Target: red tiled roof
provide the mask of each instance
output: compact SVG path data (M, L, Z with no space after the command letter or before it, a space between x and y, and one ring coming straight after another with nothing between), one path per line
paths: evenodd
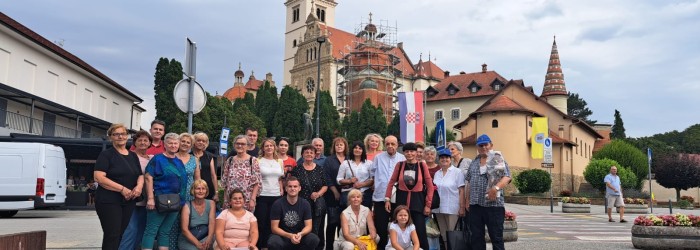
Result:
M362 41L362 38L357 38L354 34L332 27L327 26L323 24L319 24L321 30L327 30L329 43L332 45L332 49L331 53L334 59L341 59L352 51L356 46L355 40L356 42ZM394 67L402 72L403 76L407 76L415 74L414 68L411 64L410 60L404 51L400 47L395 47L389 52L398 57L400 60L399 64L395 65Z
M472 135L465 137L457 141L463 144L474 145L476 144L476 138L477 138L476 134L472 134Z
M481 108L477 109L474 113L488 112L495 111L521 111L535 113L535 112L524 107L520 104L510 98L506 96L501 94L490 100L485 103Z
M51 42L35 32L1 12L0 13L0 23L12 30L16 31L16 32L40 46L59 56L103 80L114 87L131 96L136 100L143 101L140 97L130 91L122 86L99 71L76 56L65 50L59 46Z
M611 130L607 129L603 130L597 130L597 132L603 137L600 139L595 141L594 145L593 150L594 153L598 151L611 142L611 140L610 136Z
M251 90L257 91L263 84L264 82L261 80L257 80L252 73L248 81L246 82L245 87L246 89Z
M428 61L424 62L421 60L415 65L416 73L415 72L416 77L429 78L434 78L440 80L441 80L445 78L444 74L445 74L443 70L432 62L433 61Z
M493 81L497 79L505 85L509 81L494 71L488 71L484 72L479 72L463 74L453 75L445 78L433 87L439 91L436 95L427 98L427 102L475 97L482 96L489 96L494 94L497 92L490 86ZM460 89L453 96L448 94L447 88L452 83ZM482 88L475 93L471 92L468 87L473 82L475 82Z
M240 86L235 86L231 88L230 88L224 93L222 97L226 98L230 101L233 101L239 98L243 98L245 97L246 89L242 86L238 85Z

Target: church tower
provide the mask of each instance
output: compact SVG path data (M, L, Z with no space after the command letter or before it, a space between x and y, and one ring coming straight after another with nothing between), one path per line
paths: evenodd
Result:
M552 47L547 72L541 97L545 99L550 104L558 109L563 113L568 114L567 107L567 102L568 96L562 71L555 37Z
M335 8L338 3L334 0L286 0L284 4L286 7L285 32L283 80L283 84L287 85L291 84L291 76L290 71L294 66L294 59L297 49L297 45L301 43L306 29L306 21L308 16L313 14L320 22L330 27L335 27Z

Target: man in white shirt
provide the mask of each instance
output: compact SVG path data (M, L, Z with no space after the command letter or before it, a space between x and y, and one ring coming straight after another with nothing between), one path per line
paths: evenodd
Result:
M611 166L609 174L605 176L604 181L606 185L607 212L609 218L609 222L615 222L612 218L612 207L614 206L619 208L620 220L621 223L627 222L624 218L624 208L625 206L623 198L620 178L617 174L617 170L616 166Z
M372 195L374 216L377 233L380 237L380 241L377 246L384 246L387 244L388 226L390 215L385 209L385 201L387 185L397 163L407 159L402 154L397 152L398 146L398 140L394 135L390 135L385 138L385 151L376 155L373 160L370 170L371 175L374 180L374 191ZM394 206L392 203L392 210Z

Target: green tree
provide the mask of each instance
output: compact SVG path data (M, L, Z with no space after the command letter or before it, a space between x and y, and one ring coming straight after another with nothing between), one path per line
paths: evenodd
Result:
M258 133L263 135L268 133L262 120L253 113L247 106L248 105L243 104L233 111L233 117L236 117L231 122L229 126L231 130L230 135L231 133L230 139L240 134L244 134L246 128L251 127L258 128ZM259 141L264 138L259 137Z
M304 125L303 114L309 111L309 106L305 97L291 86L287 85L282 89L279 101L279 105L274 117L272 130L274 135L280 137L286 137L290 138L291 142L296 142L304 140Z
M518 189L521 193L527 194L532 193L543 193L549 191L551 188L552 181L550 175L547 171L539 169L530 169L520 172L515 178L515 184Z
M647 157L646 154L631 144L623 140L613 140L598 151L594 153L592 159L611 159L628 168L634 173L638 180L634 187L640 190L643 179L648 175Z
M624 124L619 111L615 110L614 118L614 122L610 136L611 136L611 139L624 139L626 138Z
M567 110L568 114L582 120L591 125L592 125L598 122L595 120L590 120L588 116L591 116L593 112L587 107L587 102L576 93L568 92L567 106Z
M400 116L399 112L394 112L394 115L390 123L387 128L387 132L386 135L393 135L397 137L397 138L400 137Z
M243 105L247 106L249 110L255 110L255 98L252 93L248 92L246 92L243 98L239 98L235 99L233 105L233 109L234 111L239 109Z
M340 118L339 114L332 101L332 98L329 91L320 91L320 100L319 129L320 137L324 140L325 144L324 143L325 148L324 152L329 153L332 145L332 141L340 132ZM313 116L312 120L315 127L316 121L316 110L314 110ZM314 138L316 135L314 131Z
M700 153L700 124L696 124L689 127L683 131L682 142L682 147L683 152L694 154Z
M354 141L363 140L366 134L367 133L363 134L364 129L360 126L360 113L356 111L352 111L349 115L344 116L342 127L344 128L345 134L348 140L354 142Z
M273 129L271 129L274 125L274 117L276 113L278 106L277 88L273 85L271 85L269 81L265 81L262 87L258 90L257 95L255 99L255 112L258 117L265 123L265 126L268 130L267 137L273 136Z
M207 109L209 113L211 126L211 130L201 130L208 134L210 138L210 142L218 142L221 134L221 128L225 127L229 127L233 122L234 118L233 114L232 103L228 99L224 98L220 98L208 95L208 100L205 109ZM229 142L229 147L233 146Z
M655 170L655 174L656 182L662 186L668 188L674 188L676 191L676 200L680 201L680 190L686 190L690 188L699 187L700 185L700 162L699 162L687 154L683 154L679 155L669 155L661 159Z
M605 158L606 159L594 159L589 162L585 169L583 174L586 181L590 184L595 188L602 192L604 191L606 186L604 182L604 179L607 174L609 174L611 166L616 166L618 170L617 174L620 178L622 187L625 189L632 189L636 188L638 182L637 178L633 172L628 168L613 160Z
M382 106L376 107L370 103L369 97L363 104L360 111L359 125L361 130L359 135L360 135L362 139L366 135L370 133L377 133L383 136L385 135L387 125L386 123L386 119L384 116Z
M675 155L678 153L676 149L664 142L659 140L652 137L642 137L638 138L629 138L625 140L645 153L648 148L652 148L652 170L653 172L661 159L667 156L671 155Z
M187 118L185 114L181 111L178 108L173 97L174 88L178 81L183 79L182 65L174 59L169 60L166 58L161 57L156 66L154 85L156 115L156 119L164 121L166 124L166 132L172 131L179 132L186 131L186 124ZM181 125L183 120L185 123L184 131Z
M429 145L434 145L436 140L436 132L434 128L432 129L431 129L428 137L426 143L431 144ZM451 141L455 141L456 139L453 133L449 131L446 131L446 143Z

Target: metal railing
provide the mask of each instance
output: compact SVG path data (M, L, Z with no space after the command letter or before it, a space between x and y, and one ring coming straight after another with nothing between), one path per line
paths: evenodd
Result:
M32 118L16 113L0 109L0 113L5 113L4 123L0 122L0 127L4 127L10 129L36 135L56 137L71 138L87 138L97 138L102 137L93 133L86 134L81 131L77 130L52 123L46 122L40 119ZM90 125L83 124L83 126L88 126ZM30 131L30 123L32 128ZM45 128L46 126L51 126Z

